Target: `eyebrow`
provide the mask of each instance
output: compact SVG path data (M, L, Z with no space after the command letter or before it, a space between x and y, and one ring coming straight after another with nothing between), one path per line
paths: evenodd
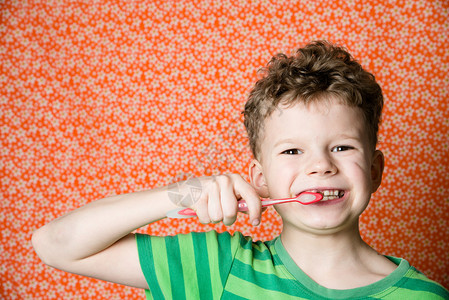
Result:
M289 143L293 144L297 144L299 142L295 139L291 138L284 138L286 139L282 139L276 142L275 142L273 147L276 147L282 144ZM360 141L360 138L352 135L342 134L338 136L337 135L336 139L353 140L356 141Z
M359 137L354 136L345 134L342 134L340 135L336 138L345 139L359 140Z
M296 143L294 139L288 138L286 139L282 139L276 142L273 147L276 147L282 144L289 143L295 144Z

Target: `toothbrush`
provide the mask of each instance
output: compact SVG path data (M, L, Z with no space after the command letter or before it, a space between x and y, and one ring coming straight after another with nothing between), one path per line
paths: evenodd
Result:
M298 196L290 198L274 199L261 199L262 207L272 206L271 205L286 203L291 202L297 202L304 205L308 205L322 200L323 196L320 192L301 192ZM196 217L195 211L189 208L180 208L169 211L166 215L167 217L172 218L189 218ZM248 211L248 207L246 201L241 199L238 203L238 211Z

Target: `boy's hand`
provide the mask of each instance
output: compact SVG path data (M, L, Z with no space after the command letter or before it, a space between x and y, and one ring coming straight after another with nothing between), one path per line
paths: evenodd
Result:
M225 175L218 175L206 177L193 178L183 182L175 183L177 192L176 194L182 196L177 198L171 196L171 199L175 204L193 209L196 213L201 223L205 224L222 222L227 226L231 225L235 222L238 211L237 201L244 199L248 205L249 219L250 223L255 226L259 225L261 216L261 202L259 196L251 185L238 174L227 174ZM173 184L167 189L173 191Z

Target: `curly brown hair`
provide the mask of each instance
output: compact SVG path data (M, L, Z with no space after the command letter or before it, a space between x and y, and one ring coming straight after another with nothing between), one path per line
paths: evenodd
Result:
M290 105L298 102L309 103L313 101L331 97L335 97L347 105L361 108L367 125L370 142L374 150L377 143L377 137L383 104L383 98L382 91L373 74L366 71L351 55L346 49L326 41L313 41L290 56L281 53L274 56L265 68L260 69L263 75L261 79L257 81L250 93L243 112L244 116L244 122L248 135L251 150L255 158L259 159L260 149L260 141L263 137L262 132L265 119L270 116L279 104Z

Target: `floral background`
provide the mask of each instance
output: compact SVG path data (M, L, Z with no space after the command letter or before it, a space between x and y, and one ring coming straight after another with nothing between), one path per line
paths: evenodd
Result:
M445 0L397 1L288 1L284 0L268 1L73 1L67 0L15 1L1 0L0 5L0 207L0 299L140 299L144 296L141 290L67 274L43 265L32 250L30 239L34 230L66 212L101 197L159 186L196 175L236 172L246 175L250 156L240 114L249 90L258 77L257 71L277 52L289 52L313 39L326 39L345 45L367 69L373 72L383 88L386 100L379 147L386 155L386 169L383 184L362 217L362 233L367 242L383 253L403 257L431 278L449 287L449 110L448 106L449 72L449 2ZM244 215L229 230L239 230L258 239L270 239L280 233L280 220L270 208L264 215L263 224L256 229L249 226ZM204 226L193 220L173 220L165 219L138 231L164 235L194 230L225 229L224 225Z

